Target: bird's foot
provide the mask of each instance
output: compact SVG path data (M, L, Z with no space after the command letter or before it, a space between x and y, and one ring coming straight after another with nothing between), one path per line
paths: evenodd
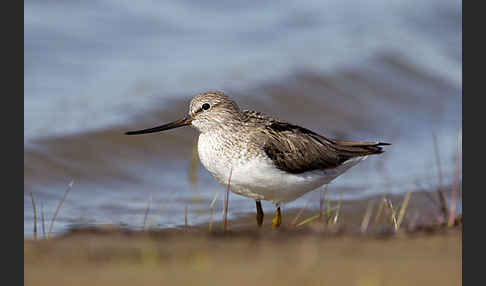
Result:
M274 218L272 220L272 228L277 228L281 225L282 221L281 213L280 208L280 206L277 206Z

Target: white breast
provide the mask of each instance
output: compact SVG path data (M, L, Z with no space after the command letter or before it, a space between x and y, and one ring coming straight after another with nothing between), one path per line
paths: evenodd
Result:
M200 161L219 183L227 186L229 176L231 170L231 177L230 190L235 193L248 197L256 199L267 200L276 203L283 203L292 201L310 191L330 182L335 178L367 157L362 157L350 159L338 167L334 169L310 171L299 174L291 174L278 169L269 158L263 154L248 160L244 159L246 154L244 148L236 152L230 156L228 152L221 141L215 140L215 136L205 133L199 135L198 146L198 150Z
M233 161L232 156L226 155L225 157L225 149L223 143L219 140L216 139L217 136L207 133L200 133L198 141L198 152L199 158L204 167L211 173L218 182L223 183L228 180L230 167L232 166Z

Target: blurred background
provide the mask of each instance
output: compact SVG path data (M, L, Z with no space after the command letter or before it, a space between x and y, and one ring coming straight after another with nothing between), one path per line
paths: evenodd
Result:
M371 157L330 184L329 196L346 200L387 193L402 194L408 191L435 191L439 184L446 186L452 184L455 162L461 158L462 60L462 2L453 0L407 0L287 1L246 1L230 4L225 1L90 1L86 2L24 0L24 236L32 235L33 218L30 192L47 217L52 215L69 182L75 182L56 221L56 232L81 224L115 224L137 229L142 226L148 204L152 226L167 227L183 224L186 208L190 225L208 221L210 201L216 197L216 211L221 211L224 190L195 159L196 131L188 128L144 136L123 136L124 131L155 126L180 118L187 112L190 98L206 90L223 90L245 109L254 109L306 127L325 136L342 139L392 142L384 155ZM230 200L230 218L254 212L254 201L232 194ZM314 191L283 208L300 208L310 200L312 209L320 204ZM271 204L263 202L264 209L271 209Z

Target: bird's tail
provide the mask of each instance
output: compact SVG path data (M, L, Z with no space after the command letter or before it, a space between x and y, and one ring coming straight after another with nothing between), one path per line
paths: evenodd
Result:
M391 145L390 143L378 142L351 141L335 140L334 139L335 147L339 152L341 156L349 158L358 157L376 154L380 154L384 152L382 146Z

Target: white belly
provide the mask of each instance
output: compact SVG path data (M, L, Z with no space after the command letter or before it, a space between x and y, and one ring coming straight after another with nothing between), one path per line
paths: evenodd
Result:
M292 201L308 192L328 183L351 167L352 167L367 157L356 158L346 161L340 166L334 169L310 171L299 174L290 174L276 168L270 159L263 155L247 160L244 159L244 151L237 153L231 158L225 157L222 148L212 137L201 133L198 143L198 150L200 161L216 180L226 186L231 172L230 190L235 193L251 198L265 200L277 203L283 203Z

